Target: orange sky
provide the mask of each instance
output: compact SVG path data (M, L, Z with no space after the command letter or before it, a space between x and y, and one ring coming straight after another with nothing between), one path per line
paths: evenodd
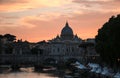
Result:
M94 38L97 33L97 30L102 27L103 24L108 21L108 20L112 15L116 15L120 13L120 0L0 0L0 34L3 34L10 33L17 36L17 39L20 39L27 40L31 42L35 42L43 40L48 40L54 38L58 33L60 36L61 30L64 27L66 20L70 23L69 24L73 30L74 34L77 34L80 38L84 39L89 38Z

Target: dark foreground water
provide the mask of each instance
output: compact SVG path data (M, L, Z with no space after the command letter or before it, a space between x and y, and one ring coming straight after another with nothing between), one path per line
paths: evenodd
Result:
M5 68L1 68L0 71L0 78L58 78L60 77L56 77L58 76L54 74L56 70L51 70L51 71L47 69L43 69L45 70L41 72L36 72L35 73L34 68L22 68L18 71L19 70L15 71L10 70L12 69ZM54 71L54 72L53 73L53 71Z
M111 78L113 77L108 77L102 76L98 74L90 73L89 71L85 70L77 70L71 71L67 69L60 69L54 68L44 69L41 71L36 71L35 72L34 67L30 67L28 68L20 68L20 70L15 71L14 69L14 71L9 68L0 68L0 78Z
M65 70L58 70L54 68L50 69L44 69L43 71L39 71L39 72L34 71L34 68L30 67L32 68L22 68L18 71L12 71L12 70L7 68L5 69L0 69L0 78L65 78L65 73L69 73L71 71Z

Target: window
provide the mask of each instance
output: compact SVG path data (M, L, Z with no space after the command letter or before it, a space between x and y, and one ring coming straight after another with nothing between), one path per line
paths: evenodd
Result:
M74 47L72 47L72 52L74 52Z
M59 47L58 50L57 48L58 52L60 51Z

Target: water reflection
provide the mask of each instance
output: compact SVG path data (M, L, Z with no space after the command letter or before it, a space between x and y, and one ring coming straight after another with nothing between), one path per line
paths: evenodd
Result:
M11 71L11 69L0 69L1 73L0 74L0 78L58 78L60 77L56 77L58 76L53 73L53 72L57 71L55 70L51 72L50 71L36 72L35 73L34 68L22 68L18 71Z
M82 70L75 70L77 69L70 71L70 69L58 69L54 68L48 69L43 69L43 71L34 71L34 68L32 67L28 68L20 68L19 72L18 70L16 71L11 71L13 70L6 68L8 69L0 69L1 74L0 72L0 78L90 78L94 78L94 76L92 77L93 76L90 77L90 73L89 75L88 71ZM96 76L95 78L98 78Z

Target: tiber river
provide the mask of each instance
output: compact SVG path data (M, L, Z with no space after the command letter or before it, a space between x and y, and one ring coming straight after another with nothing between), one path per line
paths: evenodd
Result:
M10 69L2 69L4 70L0 72L0 78L60 78L55 75L54 76L55 69L53 73L52 71L50 72L49 70L45 70L42 72L36 72L35 73L34 68L22 68L18 71L13 71ZM49 72L48 73L48 71L49 71Z
M30 67L32 68L22 68L18 71L11 71L11 69L0 69L0 78L69 78L67 77L65 77L65 73L70 73L70 71L66 70L56 70L55 68L51 69L53 70L45 69L41 72L36 72L35 73L34 68ZM72 77L69 76L68 74L69 77L70 78Z
M12 69L8 68L0 68L0 78L105 78L105 77L100 77L100 75L97 75L89 72L89 70L79 70L70 66L68 70L68 68L61 68L63 69L59 68L58 69L54 67L52 67L48 69L49 68L45 69L45 67L42 71L38 70L40 71L36 71L35 72L34 67L20 68L19 70L15 70L13 71ZM109 78L107 76L106 78Z

